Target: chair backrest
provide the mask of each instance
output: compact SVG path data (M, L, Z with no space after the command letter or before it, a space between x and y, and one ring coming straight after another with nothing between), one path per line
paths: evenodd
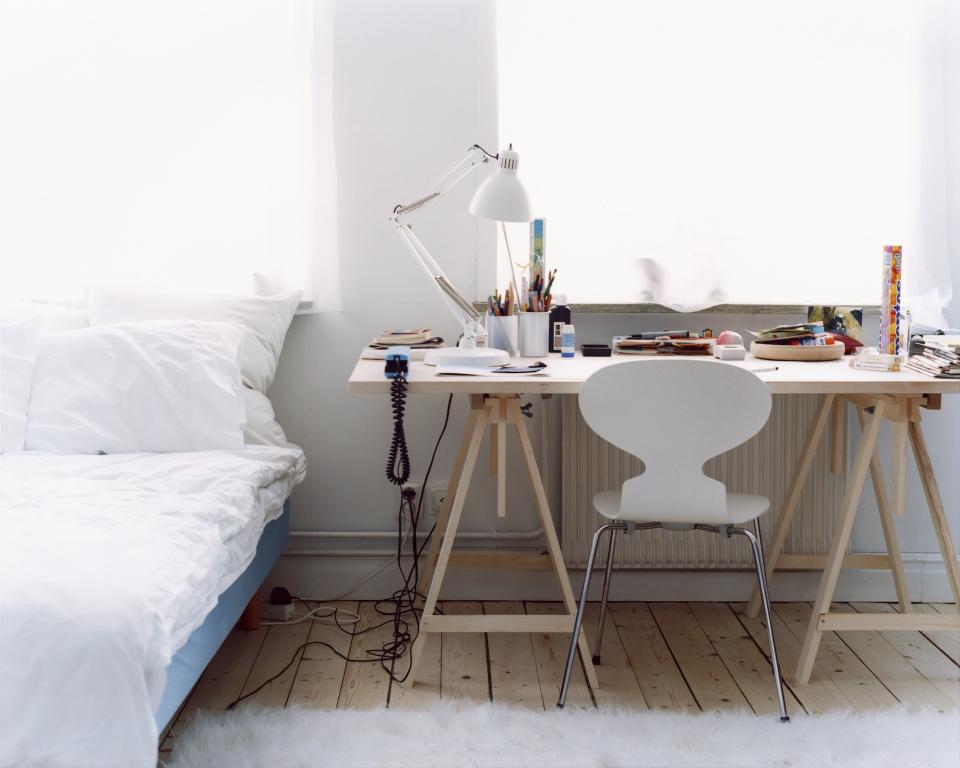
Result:
M624 482L619 519L643 521L721 524L731 522L727 512L725 485L702 474L705 461L745 442L766 424L771 408L771 397L767 386L751 371L710 359L668 359L656 358L630 361L602 368L588 378L581 389L579 401L584 420L600 437L643 460L645 467L643 474Z

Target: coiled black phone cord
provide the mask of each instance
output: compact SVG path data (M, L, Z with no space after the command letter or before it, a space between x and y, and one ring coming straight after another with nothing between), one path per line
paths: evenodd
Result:
M407 383L405 375L400 374L392 379L390 396L392 405L394 425L393 434L389 451L386 470L386 478L393 484L400 486L407 482L410 476L410 463L404 427L404 415Z

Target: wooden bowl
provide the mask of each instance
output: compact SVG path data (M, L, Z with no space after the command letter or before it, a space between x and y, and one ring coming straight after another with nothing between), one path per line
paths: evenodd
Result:
M797 346L763 343L754 340L751 344L750 351L755 358L785 361L799 361L814 362L836 360L844 356L846 347L841 343L836 343L820 346Z

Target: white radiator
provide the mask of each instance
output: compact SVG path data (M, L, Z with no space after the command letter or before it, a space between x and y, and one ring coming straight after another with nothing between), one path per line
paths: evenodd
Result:
M582 420L576 396L565 396L562 405L562 546L568 566L585 568L593 533L603 520L593 511L591 499L596 492L617 487L643 470L641 462L599 438ZM761 530L767 541L772 537L773 526L784 501L800 455L803 442L819 402L818 395L774 395L771 419L759 434L739 448L708 461L705 473L725 483L730 490L762 494L771 500L771 510L761 518ZM728 539L707 532L650 530L618 537L615 564L621 568L742 568L754 566L748 545L742 536ZM826 437L814 460L784 551L792 553L827 553L843 491L844 478L829 474ZM599 556L606 558L606 544L604 540ZM642 397L636 406L643 410Z

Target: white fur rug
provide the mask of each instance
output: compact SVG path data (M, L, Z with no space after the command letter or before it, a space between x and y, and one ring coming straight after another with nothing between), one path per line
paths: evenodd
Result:
M741 713L678 714L661 712L602 712L573 709L543 712L521 711L500 705L456 703L439 704L429 711L372 710L327 712L298 709L260 710L249 708L229 713L200 713L176 743L169 768L266 768L311 768L323 766L370 768L404 766L460 767L655 768L807 768L957 768L960 764L960 713L948 715L897 710L867 715L840 713L817 716L795 715L789 724L781 724L776 717Z

